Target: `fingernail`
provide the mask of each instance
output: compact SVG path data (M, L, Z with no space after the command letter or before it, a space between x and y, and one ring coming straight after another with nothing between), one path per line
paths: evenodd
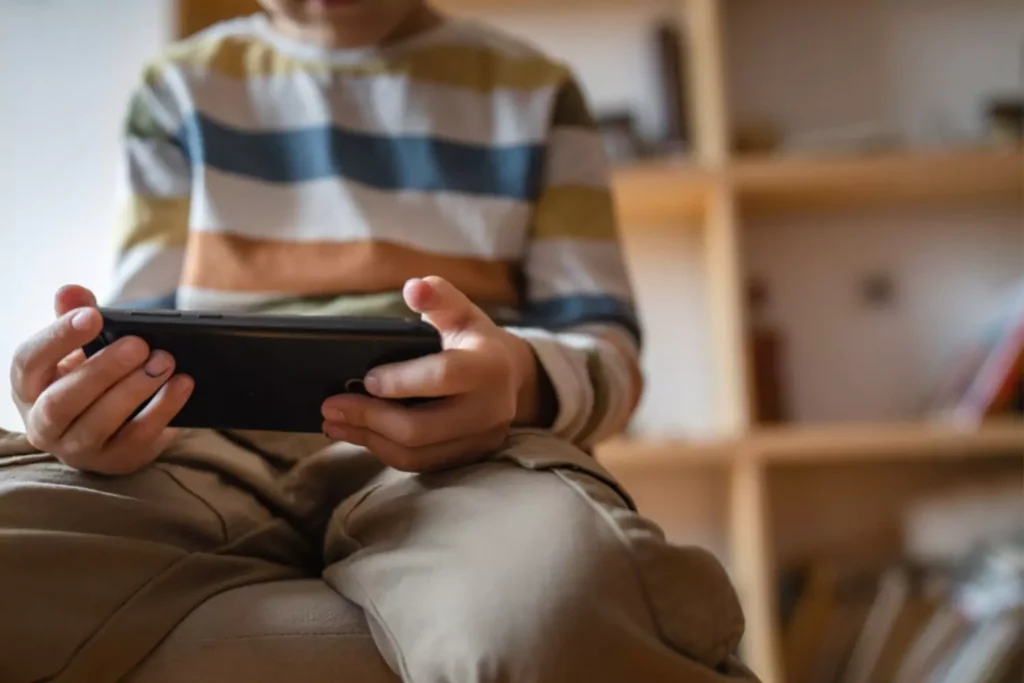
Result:
M90 324L91 312L89 308L75 313L71 319L71 324L74 329L80 330L84 330L88 328Z
M363 381L364 386L369 393L375 395L380 395L381 387L381 383L379 377L372 373L366 375Z
M327 408L324 412L328 420L332 422L346 422L346 417L343 411L339 409L335 408Z
M194 381L190 376L184 375L179 375L175 380L175 385L173 388L173 392L177 395L185 394L191 391L194 385Z
M162 376L172 368L173 360L169 354L163 351L156 351L151 354L144 367L145 373L152 378L158 378Z
M331 439L338 440L344 436L344 430L341 426L329 423L323 424L323 431L324 435Z
M126 367L135 367L145 359L148 353L148 349L144 342L139 338L135 337L127 337L118 342L118 346L116 350L116 360Z

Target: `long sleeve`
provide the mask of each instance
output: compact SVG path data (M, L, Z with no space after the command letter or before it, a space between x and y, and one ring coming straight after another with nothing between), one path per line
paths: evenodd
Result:
M163 81L157 67L147 69L142 83L133 95L124 129L124 160L118 191L120 226L113 289L109 297L111 305L136 307L171 308L175 307L175 292L181 276L189 222L191 181L190 163L178 136L183 123L180 111L169 88Z
M638 358L641 333L632 302L632 293L618 238L608 165L599 133L576 83L569 79L561 88L555 103L547 145L543 183L533 217L530 239L523 268L526 298L524 327L512 330L530 342L553 385L560 405L553 429L557 435L586 447L625 428L643 390Z

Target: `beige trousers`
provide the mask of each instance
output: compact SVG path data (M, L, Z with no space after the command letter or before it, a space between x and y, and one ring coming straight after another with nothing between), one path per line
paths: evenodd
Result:
M189 612L214 595L245 584L319 575L334 589L363 608L383 658L403 681L422 683L702 683L756 680L733 655L744 626L734 591L718 562L702 550L668 546L657 528L632 510L628 497L604 469L576 448L541 434L518 434L488 461L451 471L419 476L381 469L367 454L333 446L299 461L210 432L190 433L156 463L133 475L113 479L73 471L46 454L32 454L21 437L0 435L0 682L112 683L127 676Z

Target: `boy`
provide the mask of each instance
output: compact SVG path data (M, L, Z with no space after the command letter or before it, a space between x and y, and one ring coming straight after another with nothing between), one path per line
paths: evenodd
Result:
M125 305L350 315L418 312L442 333L443 353L377 369L365 379L371 396L336 396L322 405L324 436L175 431L166 426L193 390L192 379L174 372L174 359L138 339L124 339L86 361L80 349L102 326L91 292L70 286L56 294L57 321L21 346L12 365L12 385L31 446L49 454L0 460L0 601L9 616L0 620L0 680L121 681L196 605L229 587L314 573L365 610L382 657L402 680L424 682L602 683L752 680L732 654L743 628L734 594L719 566L704 553L669 547L604 470L580 449L622 428L639 398L638 330L618 249L601 145L576 84L564 68L494 32L439 16L419 0L264 0L266 14L223 24L180 44L147 69L133 101L127 127L127 226L118 263L116 302ZM427 395L441 400L411 409L387 399Z

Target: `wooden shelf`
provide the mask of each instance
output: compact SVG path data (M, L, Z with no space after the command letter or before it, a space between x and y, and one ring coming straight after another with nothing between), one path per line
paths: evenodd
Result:
M708 195L715 185L716 175L682 161L660 160L640 162L616 168L613 175L613 183L620 220L624 225L635 226L655 225L683 221L692 222L699 221L703 216Z
M629 227L691 221L702 216L709 192L722 183L735 189L743 212L760 213L785 210L921 205L943 205L959 203L1000 202L1024 204L1024 148L975 148L958 150L893 152L856 156L807 156L750 158L737 160L724 172L707 171L678 161L647 161L617 168L613 177L621 221Z
M1008 201L1024 202L1024 148L976 148L975 149L881 153L849 157L781 157L741 160L732 165L729 176L738 192L742 208L754 212L816 208L849 208L886 205L926 204L937 205L964 202Z
M699 465L727 465L745 457L774 463L798 463L819 464L876 460L928 460L993 455L1024 456L1024 421L1007 421L988 424L977 429L967 429L936 423L792 426L757 430L746 436L692 442L668 440L617 440L604 444L597 449L597 457L611 469L658 469Z

